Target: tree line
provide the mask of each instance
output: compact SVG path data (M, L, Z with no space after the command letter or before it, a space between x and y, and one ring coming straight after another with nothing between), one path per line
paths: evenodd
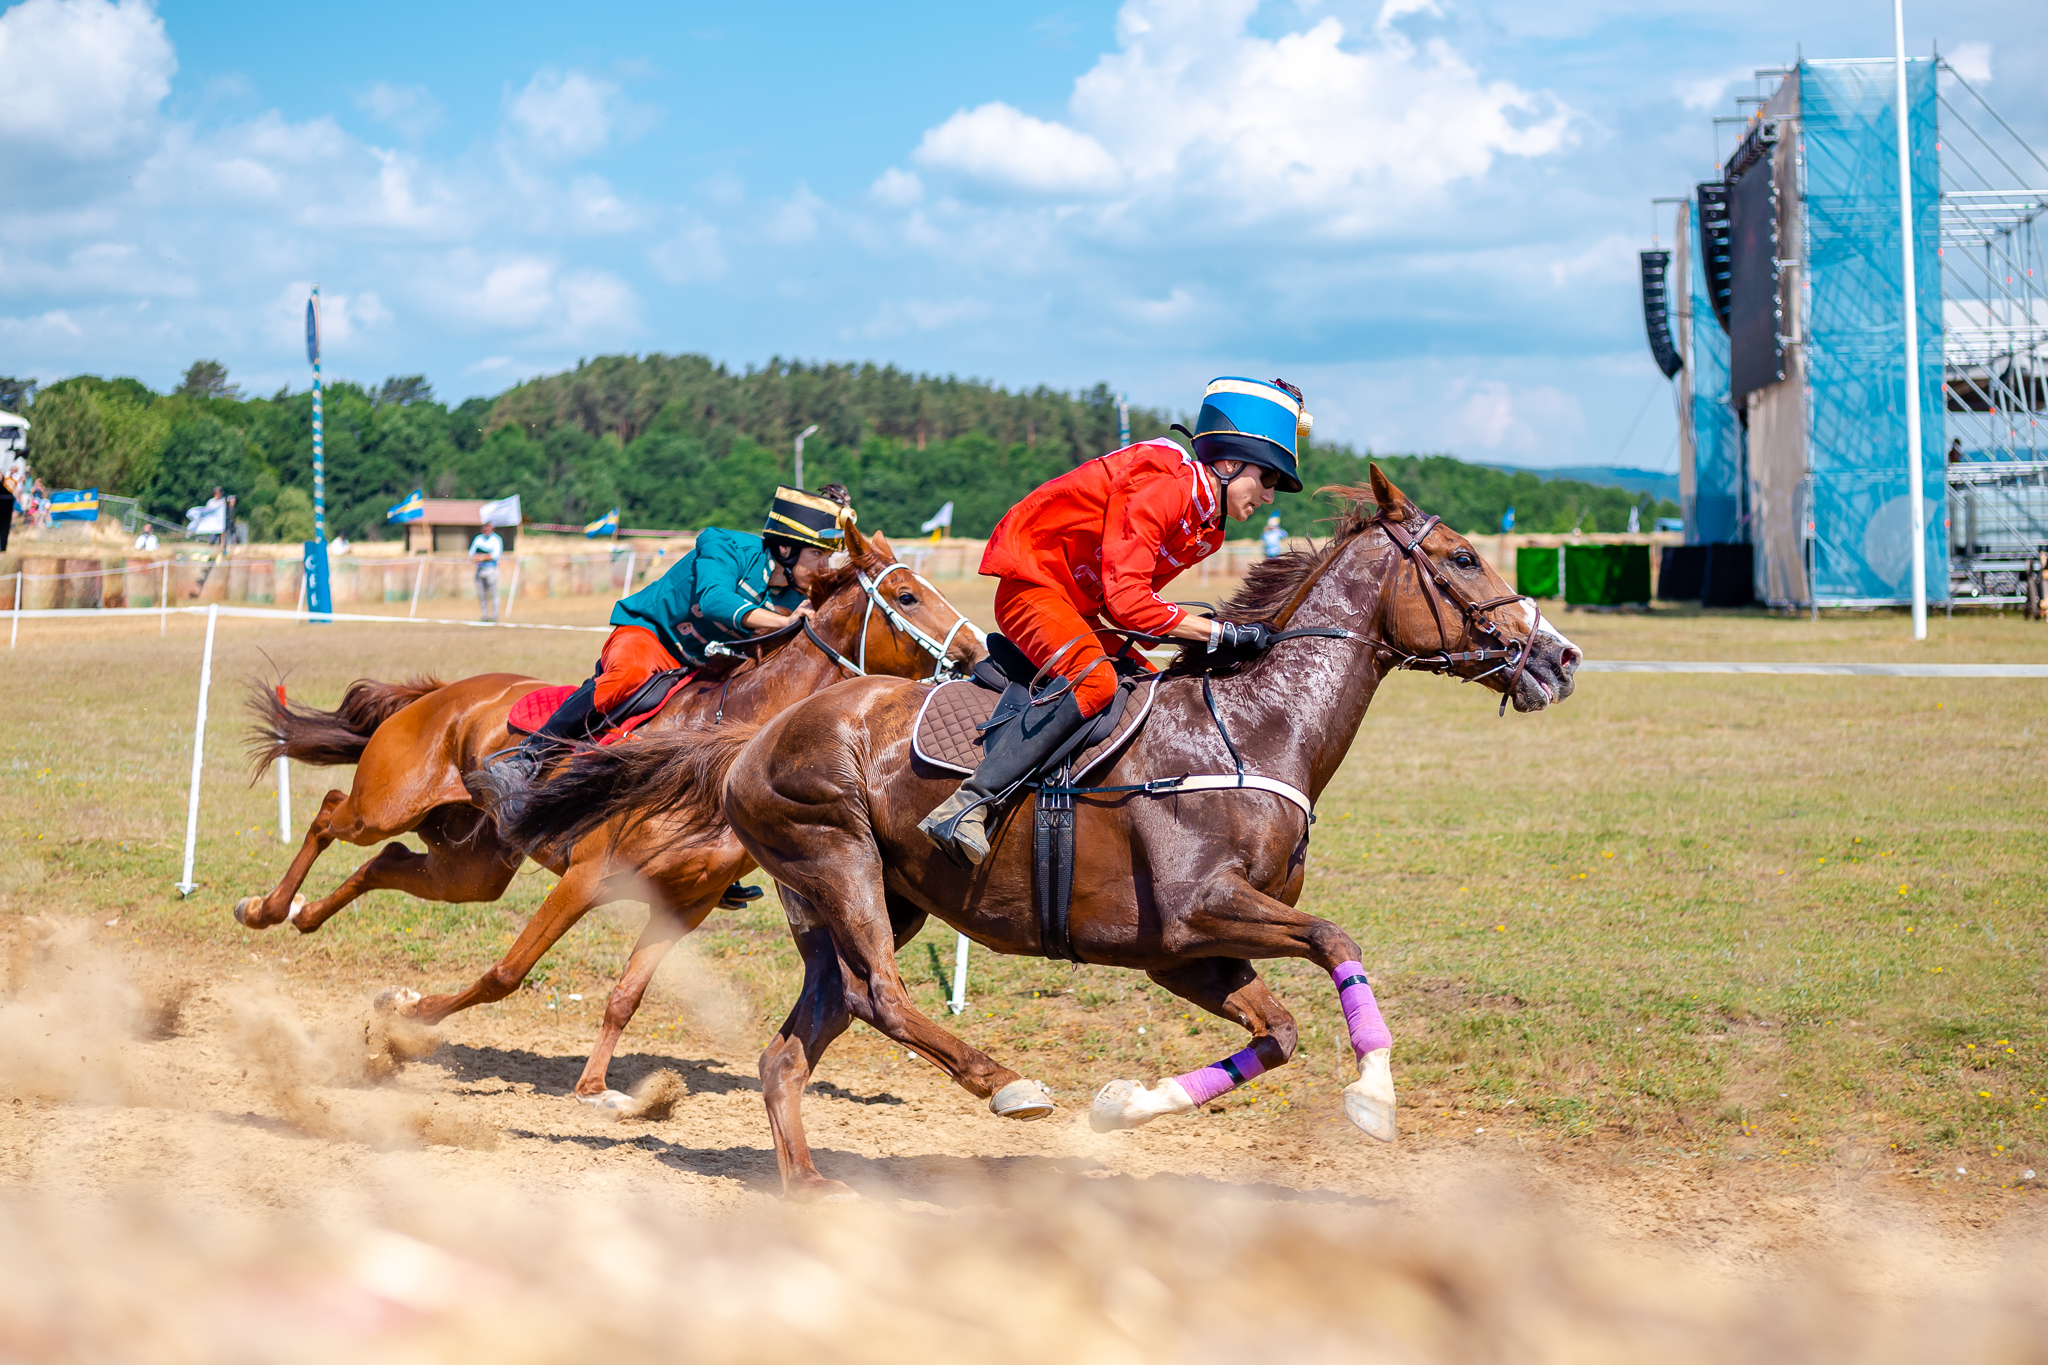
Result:
M618 506L622 525L670 529L758 528L774 485L791 477L795 433L817 423L805 447L806 483L844 482L854 493L864 526L908 536L950 499L955 535L982 536L1033 487L1118 444L1119 410L1112 390L1010 392L986 381L911 374L888 366L783 362L735 371L699 355L604 356L489 397L444 405L421 376L395 376L374 387L339 380L323 388L328 533L373 540L397 534L384 511L416 487L433 497L498 498L518 493L528 521L579 524ZM245 398L218 362L197 361L173 391L160 395L133 378L72 377L44 387L0 377L0 406L31 419L30 461L48 487L89 487L136 498L149 513L177 523L217 485L235 496L255 540L291 542L312 536L310 391ZM1632 506L1648 521L1677 509L1622 490L1493 469L1442 456L1374 455L1412 497L1461 531L1495 531L1510 505L1522 531L1623 530ZM1328 509L1311 495L1319 485L1363 483L1362 457L1345 446L1315 445L1302 461L1306 493L1281 497L1277 508L1290 532L1315 534ZM1171 415L1134 406L1127 413L1133 440L1168 434ZM1231 532L1256 535L1257 520Z

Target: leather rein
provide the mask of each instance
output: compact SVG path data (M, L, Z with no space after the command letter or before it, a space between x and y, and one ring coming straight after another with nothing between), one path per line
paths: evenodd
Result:
M900 569L925 582L907 566L898 561L887 566L871 578L857 567L854 574L867 599L859 631L858 660L850 659L826 641L816 630L808 616L774 630L733 642L707 641L706 654L760 661L766 653L800 633L837 666L858 677L866 677L867 635L878 607L888 623L936 661L931 682L953 669L947 656L954 641L963 628L979 638L980 633L966 616L956 611L956 621L943 640L934 639L883 599L879 585L893 571Z

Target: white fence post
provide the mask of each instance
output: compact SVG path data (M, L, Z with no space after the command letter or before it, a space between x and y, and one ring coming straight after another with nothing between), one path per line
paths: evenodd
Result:
M624 585L619 595L621 599L631 594L632 590L633 575L637 558L637 548L630 549L625 571Z
M181 881L176 885L183 896L189 896L196 887L193 877L202 770L204 735L206 722L211 663L218 610L217 605L209 605L196 717L188 802L188 819Z
M416 617L417 606L421 593L424 575L429 556L424 556L420 559L408 614L409 618Z
M512 572L510 578L510 585L500 606L499 623L509 622L516 599L521 567L523 560L522 556L514 555Z
M14 610L10 630L10 650L15 649L22 603L22 596L23 574L18 571L16 575L16 585L14 597Z
M281 843L290 843L291 834L290 798L288 759L280 753L274 764L278 794L278 835ZM285 686L281 683L276 687L280 709L286 704Z
M957 935L955 967L952 985L952 996L948 1003L950 1012L956 1014L963 1012L966 1005L966 980L969 952L969 939L963 933Z
M160 637L167 634L168 591L168 572L171 561L167 558L161 562L159 601L160 614Z

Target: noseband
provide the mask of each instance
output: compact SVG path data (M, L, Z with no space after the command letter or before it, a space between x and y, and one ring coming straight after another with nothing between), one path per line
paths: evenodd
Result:
M1430 515L1411 539L1399 524L1381 515L1373 519L1397 551L1416 567L1418 584L1439 632L1440 650L1427 654L1414 654L1382 640L1374 642L1374 648L1394 657L1396 668L1448 674L1459 665L1491 662L1493 666L1464 680L1479 681L1513 665L1502 696L1500 715L1518 686L1541 624L1540 607L1527 594L1509 594L1475 602L1421 550L1421 543L1442 519ZM1526 642L1508 640L1487 613L1508 603L1528 600L1534 618ZM1492 642L1491 647L1451 652L1439 598L1460 612L1468 632Z

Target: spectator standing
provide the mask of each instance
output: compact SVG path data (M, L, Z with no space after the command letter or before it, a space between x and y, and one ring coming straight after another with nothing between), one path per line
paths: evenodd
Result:
M1278 514L1272 514L1269 519L1261 535L1264 557L1268 559L1276 558L1285 553L1287 549L1288 538Z
M495 527L486 525L473 539L469 547L469 555L475 565L476 586L481 620L495 623L497 619L499 564L503 551L503 542Z
M134 543L134 548L141 551L153 551L157 549L159 544L158 539L152 527L145 523Z

